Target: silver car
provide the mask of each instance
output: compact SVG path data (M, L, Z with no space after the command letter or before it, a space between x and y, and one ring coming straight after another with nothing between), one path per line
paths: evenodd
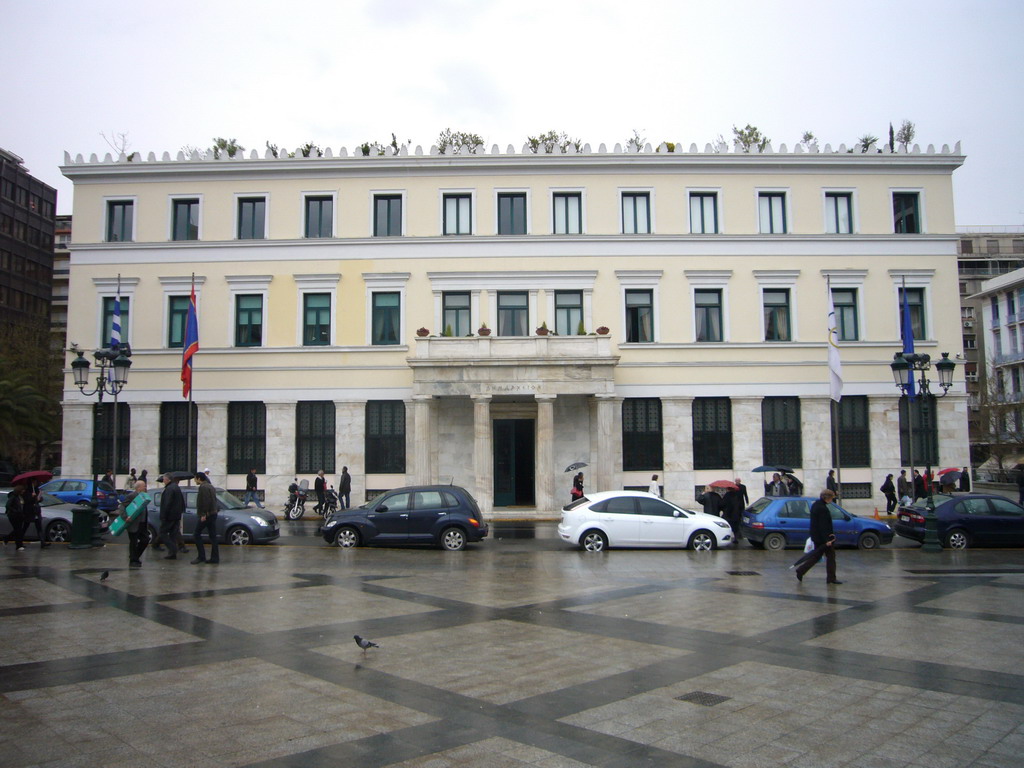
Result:
M70 540L72 521L72 512L81 505L67 503L49 493L43 492L41 502L43 534L46 540L52 542L65 542ZM12 528L9 520L5 514L0 514L0 535L5 537L11 533ZM5 508L10 489L0 490L0 509ZM101 513L100 521L102 528L105 532L109 525L109 516ZM35 540L35 527L33 524L25 533L26 540Z
M234 545L245 545L270 542L280 537L279 520L272 512L243 504L231 493L221 488L216 488L219 512L217 516L216 529L219 542ZM198 521L196 510L197 487L182 486L186 507L182 520L182 533L188 540L192 537ZM160 506L164 488L151 491L154 500L148 511L148 522L152 542L157 542L160 523Z

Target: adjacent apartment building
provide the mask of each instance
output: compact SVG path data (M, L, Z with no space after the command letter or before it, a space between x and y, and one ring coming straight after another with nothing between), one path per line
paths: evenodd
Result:
M957 262L951 174L965 161L959 146L896 153L796 146L756 152L586 147L536 154L525 147L445 154L407 146L380 156L328 151L321 157L150 155L145 159L66 157L62 170L75 186L68 314L69 340L90 349L106 343L119 285L122 337L134 350L130 381L120 396L119 422L130 447L118 470L210 467L218 484L241 489L246 471L255 467L267 491L281 495L291 478L351 470L356 498L408 483L453 482L471 489L485 510L512 507L552 512L568 501L571 463L584 461L587 490L646 487L656 473L667 497L688 504L709 481L740 477L758 495L763 477L750 471L759 464L787 465L816 493L839 455L846 498L869 508L886 474L908 465L907 419L914 418L915 456L958 467L969 463L963 372L927 426L898 394L889 366L900 342L900 301L906 292L918 352L962 354ZM107 423L69 377L65 388L64 473L88 473L107 442ZM181 351L192 283L197 297L200 350L195 360L193 413L180 393ZM834 418L830 407L827 328L829 290L837 314L844 387ZM189 417L198 438L194 456L187 456Z

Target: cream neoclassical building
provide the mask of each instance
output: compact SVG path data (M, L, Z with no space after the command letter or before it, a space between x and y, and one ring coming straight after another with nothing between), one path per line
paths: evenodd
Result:
M908 465L906 421L888 364L900 343L900 298L906 285L919 352L962 352L951 173L965 160L958 147L896 153L796 146L763 153L604 149L538 155L513 149L449 155L409 148L384 156L326 152L323 157L120 158L66 158L62 171L75 183L68 340L90 349L105 344L120 275L123 336L135 352L128 386L119 397L120 466L160 470L210 466L218 484L241 489L245 472L255 466L274 504L292 477L351 469L354 499L400 484L451 480L472 490L485 509L516 507L551 512L568 500L570 463L585 460L588 490L647 485L656 472L668 498L691 504L697 488L716 479L742 477L757 496L763 477L750 471L760 464L789 464L815 493L834 464L827 361L827 292L830 285L839 323L844 390L836 415L844 489L851 508L872 508L885 475ZM80 396L69 376L65 392L64 473L74 476L111 462L112 408L95 418L95 400ZM931 425L915 424L915 455L957 467L969 463L961 371ZM187 405L179 382L183 328L193 274L198 306L200 351L195 360L197 457L187 459Z

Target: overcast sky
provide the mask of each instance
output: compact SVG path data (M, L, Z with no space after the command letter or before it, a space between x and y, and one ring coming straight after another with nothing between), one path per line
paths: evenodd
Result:
M664 140L703 144L751 122L775 143L791 146L809 129L824 143L851 145L867 132L885 139L890 122L915 121L920 146L961 141L968 160L954 176L958 225L1024 224L1020 40L1024 25L1024 3L1010 0L845 2L823 0L698 2L657 0L334 0L330 2L59 0L0 0L0 49L3 53L4 102L0 112L0 146L23 157L32 174L59 189L58 211L71 213L71 186L58 171L65 149L73 154L110 151L101 134L127 133L131 151L177 152L183 145L208 146L215 135L232 138L262 154L267 140L290 150L307 141L334 148L396 137L428 148L445 127L479 133L487 144L521 146L527 136L555 128L592 144L625 142L636 130L654 145Z

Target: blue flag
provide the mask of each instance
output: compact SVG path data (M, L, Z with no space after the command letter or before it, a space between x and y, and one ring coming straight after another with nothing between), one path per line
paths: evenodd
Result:
M902 328L903 354L906 355L914 353L914 340L910 309L908 299L904 278L902 293ZM909 371L907 394L910 399L913 399L916 395L913 371Z

